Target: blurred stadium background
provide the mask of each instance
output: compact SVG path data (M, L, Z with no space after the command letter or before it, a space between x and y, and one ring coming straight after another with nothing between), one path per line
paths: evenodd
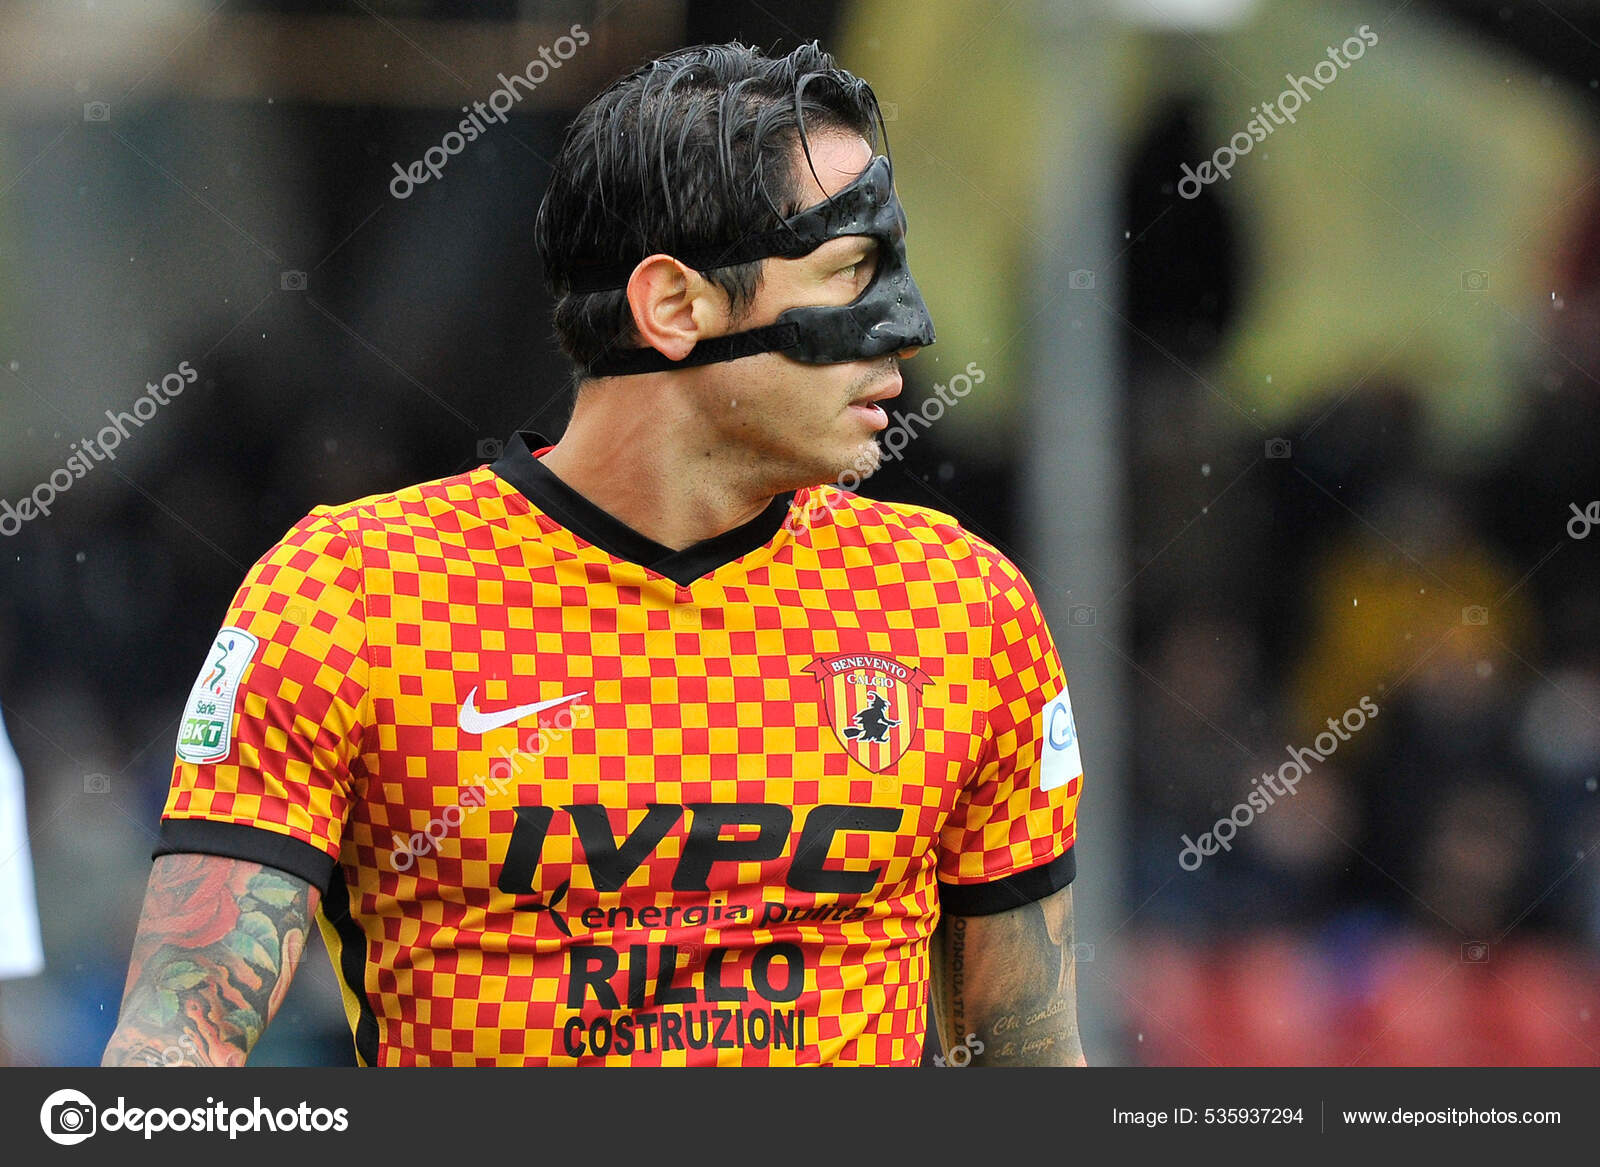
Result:
M16 504L154 383L188 361L199 377L34 519L0 528L0 701L25 773L47 972L0 986L0 1056L22 1065L95 1063L113 1024L184 695L244 569L306 510L478 465L517 427L560 430L566 386L528 233L560 132L576 108L615 75L672 46L737 38L772 49L819 37L884 100L915 270L934 312L940 343L909 364L904 413L972 362L985 378L864 488L950 511L1013 553L1040 592L1070 675L1088 772L1080 835L1080 993L1090 1059L1099 1064L1600 1064L1600 592L1596 586L1600 483L1600 6L1575 0L1010 0L760 0L483 0L15 0L0 5L0 498ZM1381 712L1196 872L1182 869L1181 850L1364 696ZM257 1063L346 1063L352 1057L332 972L320 953L307 961ZM591 40L428 182L397 199L391 179L575 23ZM1197 198L1178 181L1364 24L1378 40Z

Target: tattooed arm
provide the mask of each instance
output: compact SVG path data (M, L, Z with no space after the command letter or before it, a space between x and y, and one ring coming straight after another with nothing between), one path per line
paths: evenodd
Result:
M931 975L934 1015L949 1064L966 1064L966 1054L956 1054L955 1047L964 1047L973 1065L1086 1066L1077 1022L1072 888L1068 886L1039 901L989 916L944 916L933 938Z
M153 1065L241 1065L280 1005L299 963L320 893L305 881L262 864L203 854L168 854L155 859L135 941L118 1025L101 1061L104 1066Z

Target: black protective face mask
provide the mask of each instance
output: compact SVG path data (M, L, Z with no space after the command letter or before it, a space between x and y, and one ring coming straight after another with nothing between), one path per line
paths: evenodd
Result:
M790 217L782 228L726 245L679 254L675 257L700 272L769 257L799 258L838 236L870 236L879 243L873 279L849 305L796 307L783 311L773 324L698 342L684 359L674 362L655 349L626 349L605 353L587 369L590 376L613 376L662 371L727 361L765 352L779 352L800 362L818 364L857 361L935 343L935 334L929 311L909 270L904 242L906 217L893 187L890 159L879 154L856 181L829 200ZM636 263L579 265L570 284L572 292L584 293L625 287Z

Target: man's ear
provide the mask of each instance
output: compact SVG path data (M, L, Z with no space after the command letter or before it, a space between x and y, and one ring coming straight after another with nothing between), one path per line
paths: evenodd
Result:
M626 290L635 330L643 347L656 349L671 360L681 360L688 355L697 342L725 331L729 315L727 294L696 271L667 254L655 254L641 261L630 277Z

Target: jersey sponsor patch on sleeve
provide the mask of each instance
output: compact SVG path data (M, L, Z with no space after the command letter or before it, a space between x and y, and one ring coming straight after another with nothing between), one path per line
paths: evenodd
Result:
M1068 691L1064 686L1059 694L1046 704L1042 712L1043 756L1040 772L1040 790L1048 791L1063 786L1083 773L1078 737Z
M187 762L202 764L223 761L230 753L236 694L243 672L259 647L259 639L242 629L228 625L220 630L189 696L181 722L177 746L177 756Z

